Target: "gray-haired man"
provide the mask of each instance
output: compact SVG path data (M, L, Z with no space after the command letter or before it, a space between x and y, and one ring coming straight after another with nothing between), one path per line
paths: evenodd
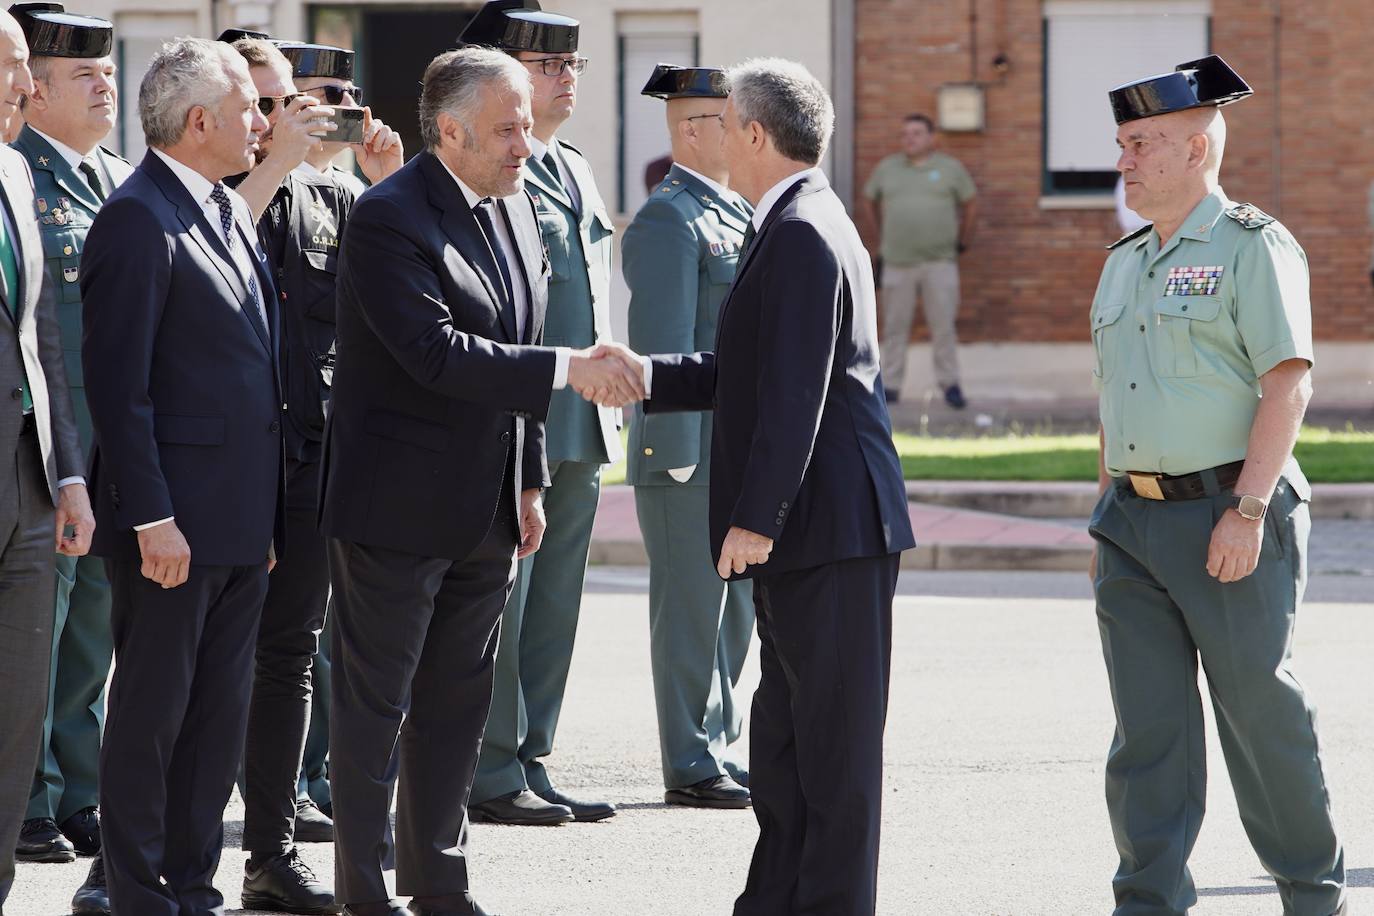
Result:
M468 49L439 55L426 69L420 101L421 132L427 149L356 202L344 237L337 303L338 354L325 447L321 529L328 539L334 597L331 750L336 852L336 897L354 916L406 916L388 894L380 863L392 786L401 772L396 833L396 892L411 895L411 913L462 916L485 913L468 892L466 808L491 698L499 619L512 584L513 560L537 551L545 529L540 490L550 483L541 427L554 389L615 389L618 404L642 395L640 379L619 360L592 360L589 354L541 347L549 271L533 202L523 190L522 166L530 153L530 76L523 66L498 51Z
M276 297L247 206L221 179L248 169L265 122L246 63L227 44L179 38L155 53L140 87L139 112L149 150L140 166L106 201L92 225L82 257L83 365L94 432L91 480L99 526L92 552L105 558L111 584L115 665L99 773L102 845L113 912L143 916L222 913L223 897L211 884L223 844L221 821L241 755L251 683L253 653L273 542L282 546L282 399L276 365Z

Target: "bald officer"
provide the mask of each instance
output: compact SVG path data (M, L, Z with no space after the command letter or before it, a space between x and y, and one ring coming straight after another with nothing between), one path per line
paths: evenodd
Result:
M1311 392L1312 341L1307 262L1302 249L1284 227L1251 205L1230 202L1218 184L1226 131L1219 108L1253 93L1221 59L1213 56L1111 91L1127 205L1154 223L1112 245L1091 312L1102 423L1102 495L1089 526L1097 542L1094 578L1098 616L1117 725L1107 764L1106 795L1121 863L1114 881L1116 916L1183 916L1197 900L1187 861L1202 821L1206 772L1203 711L1197 685L1199 662L1206 671L1219 732L1243 825L1264 867L1273 875L1287 916L1328 916L1344 912L1344 864L1313 724L1314 710L1293 672L1290 657L1296 611L1305 587L1310 488L1291 453Z
M645 415L637 410L631 422L627 480L634 486L638 520L649 557L651 657L667 803L687 806L737 808L749 805L747 770L728 753L742 729L742 708L734 694L753 630L752 586L748 580L724 583L717 574L709 545L708 514L711 414L698 412ZM728 169L721 146L722 114L728 89L722 70L657 65L641 94L664 99L672 147L672 167L649 196L626 231L622 245L623 272L630 290L629 345L640 353L695 352L713 348L718 311L734 277L752 207L728 187Z

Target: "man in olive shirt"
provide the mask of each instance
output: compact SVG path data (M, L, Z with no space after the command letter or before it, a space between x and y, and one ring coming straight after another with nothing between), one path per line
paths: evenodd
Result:
M1228 201L1218 182L1226 131L1219 107L1253 93L1219 57L1181 64L1175 72L1111 91L1127 205L1154 223L1112 245L1090 313L1102 423L1101 498L1089 526L1098 546L1093 571L1099 625L1116 716L1116 731L1107 762L1106 796L1121 864L1113 881L1117 916L1184 916L1198 898L1186 863L1200 829L1206 795L1205 727L1196 675L1205 667L1222 746L1243 824L1263 866L1275 878L1285 914L1327 916L1344 912L1344 862L1320 760L1312 706L1293 672L1290 658L1296 611L1305 587L1310 487L1291 454L1311 392L1312 339L1306 255L1287 230L1255 207Z
M881 228L880 254L883 322L880 342L881 370L888 401L898 401L903 385L908 344L918 295L922 303L931 336L935 376L948 404L956 409L965 407L958 371L956 321L959 304L958 256L969 246L975 214L975 185L965 168L955 158L934 150L933 122L923 114L912 114L902 122L901 151L881 160L864 189L870 217Z

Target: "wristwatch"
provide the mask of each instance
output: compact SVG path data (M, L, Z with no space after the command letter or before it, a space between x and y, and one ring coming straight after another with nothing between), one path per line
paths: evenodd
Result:
M1248 520L1256 521L1264 519L1268 508L1268 503L1258 497L1247 495L1233 495L1232 500L1232 505L1242 517Z

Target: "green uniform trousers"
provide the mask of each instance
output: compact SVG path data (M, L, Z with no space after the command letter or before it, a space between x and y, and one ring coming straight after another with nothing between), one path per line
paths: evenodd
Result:
M98 805L97 774L105 705L105 689L114 649L110 620L111 596L103 560L92 556L76 558L59 555L56 559L57 587L47 712L44 721L43 745L25 818L51 817L60 824L81 809Z
M722 775L747 777L747 767L730 757L728 750L742 732L743 704L736 702L735 691L753 633L754 617L751 581L726 583L719 578L710 551L708 525L709 488L702 486L641 486L635 488L636 512L650 562L650 650L665 788L680 788Z
M1206 793L1204 718L1197 680L1199 661L1207 676L1216 723L1244 828L1263 866L1274 878L1287 916L1332 916L1341 905L1345 880L1342 847L1333 826L1330 801L1320 761L1313 709L1290 666L1295 614L1305 587L1310 510L1287 479L1281 480L1272 500L1257 570L1241 581L1223 584L1206 573L1205 562L1213 527L1229 505L1229 491L1218 491L1211 476L1207 498L1166 502L1143 499L1119 483L1108 487L1089 525L1098 545L1095 585L1099 626L1116 715L1116 728L1107 763L1105 796L1121 863L1114 880L1116 916L1183 916L1198 899L1187 863L1203 818Z
M541 793L552 787L541 759L551 752L571 662L594 519L599 498L601 464L565 461L550 464L551 486L543 493L547 527L540 551L520 562L514 587L502 613L492 701L471 796L474 804L527 788Z

